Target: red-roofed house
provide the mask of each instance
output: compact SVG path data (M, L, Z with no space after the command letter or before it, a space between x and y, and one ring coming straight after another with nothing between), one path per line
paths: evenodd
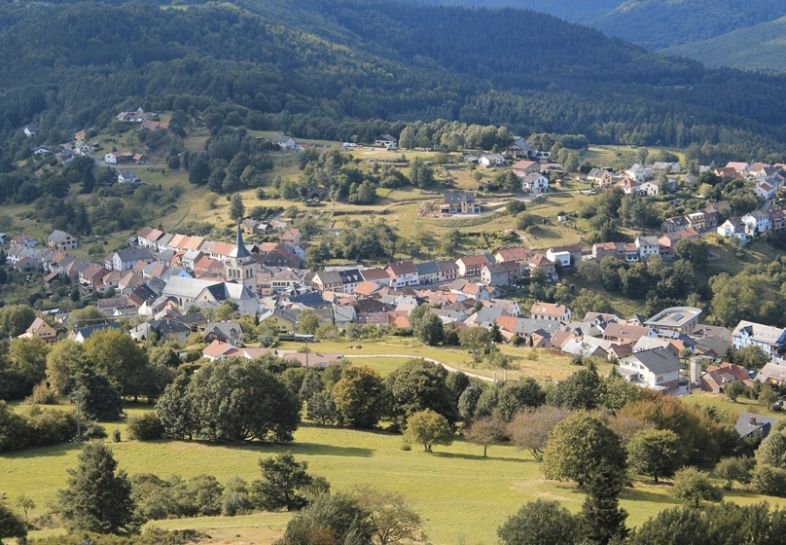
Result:
M456 262L459 276L466 278L476 277L480 277L483 266L489 263L488 258L484 255L474 255L470 256L466 256L459 258Z
M530 315L532 319L540 320L559 321L569 321L572 315L571 310L564 305L536 301L532 306L530 310Z
M416 265L411 261L403 261L391 262L388 266L386 270L391 282L390 285L395 288L399 288L416 285L419 283L418 271Z

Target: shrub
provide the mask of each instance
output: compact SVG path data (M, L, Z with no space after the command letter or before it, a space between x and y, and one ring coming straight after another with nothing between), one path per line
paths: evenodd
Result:
M141 441L149 441L162 439L164 434L164 428L158 416L154 413L147 413L137 417L131 417L128 421L128 433L131 438Z
M46 382L41 382L34 387L31 394L26 401L33 404L48 405L56 404L58 400L56 393Z
M753 472L752 481L753 486L761 493L773 496L786 497L786 470L763 464L759 464Z

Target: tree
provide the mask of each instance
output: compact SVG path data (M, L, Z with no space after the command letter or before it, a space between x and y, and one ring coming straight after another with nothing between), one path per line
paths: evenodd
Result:
M348 366L342 370L341 379L335 383L331 391L338 413L340 421L352 427L369 428L374 427L384 413L386 392L384 384L380 376L374 371L366 367L358 366Z
M594 368L579 370L563 381L559 382L554 393L554 404L573 410L585 409L588 410L596 408L598 404L598 396L600 389L600 379Z
M75 386L75 377L87 368L88 364L83 345L69 339L63 339L53 345L46 359L46 372L47 380L53 391L60 396L67 396L72 392Z
M622 539L628 534L624 523L628 513L619 506L619 495L623 487L625 475L616 467L603 464L598 467L590 478L587 487L588 495L583 504L580 519L582 534L585 543L601 545L606 545L615 539Z
M724 387L724 392L729 399L735 402L740 395L744 395L747 391L747 388L744 383L738 380L735 380Z
M662 545L666 544L681 545L709 545L706 539L708 527L700 512L693 509L674 508L662 511L644 523L634 534L630 540L630 545Z
M732 490L734 480L740 483L749 483L751 480L751 474L755 463L752 458L730 457L720 459L714 470L716 475L726 481L725 490Z
M607 465L623 474L626 469L626 454L620 443L618 436L600 419L586 413L576 413L566 418L557 424L549 435L548 444L543 457L543 469L547 478L559 480L574 480L581 488L588 482L598 468Z
M501 545L574 545L579 543L580 538L579 525L575 517L557 502L545 500L537 500L526 504L514 515L509 518L497 531Z
M539 462L543 460L543 453L548 443L549 435L556 425L570 415L570 411L560 407L547 405L537 408L531 408L518 412L508 426L508 432L514 445L521 449L528 449L535 460Z
M786 430L780 429L775 430L768 434L766 438L762 441L755 454L757 463L771 466L786 470Z
M145 393L145 382L150 370L146 353L136 342L123 331L112 328L95 332L84 343L85 354L93 369L105 375L122 394L136 396Z
M79 403L87 416L95 420L118 421L122 414L122 401L119 393L105 376L94 372L90 369L86 369L78 374L75 381L74 399Z
M483 356L483 351L491 344L490 332L484 328L477 327L475 328L464 328L459 330L459 342L461 347L469 351L472 356L475 363L481 363Z
M0 397L11 398L20 398L30 394L34 386L44 380L46 373L46 359L48 352L48 345L36 336L32 338L18 338L12 339L8 346L8 354L5 369L0 361Z
M355 495L358 501L370 514L370 523L372 527L372 545L384 545L430 543L428 539L422 530L422 522L420 516L409 506L404 498L400 495L376 491L370 488L362 488Z
M320 326L321 320L320 316L314 311L310 309L307 309L300 313L297 319L297 329L301 332L308 335L313 335Z
M367 545L371 543L374 527L370 520L370 513L355 496L345 493L329 494L323 493L315 497L307 507L300 512L288 523L283 537L275 545L329 545L333 544L350 545Z
M467 424L473 420L475 413L478 401L483 392L483 388L480 385L472 384L465 388L463 392L459 395L457 406L459 417Z
M435 184L433 168L429 165L420 157L418 157L412 162L410 174L410 179L415 186L425 189L431 188Z
M410 415L418 411L429 409L433 410L452 422L457 419L456 399L447 384L448 371L440 365L420 359L414 359L408 361L389 375L386 379L386 385L390 395L390 414L401 428Z
M301 404L296 395L280 380L268 370L266 360L221 360L203 366L192 375L188 391L198 435L206 440L216 442L253 440L279 442L290 442L300 422ZM168 419L160 415L166 428ZM280 364L278 358L267 363Z
M497 417L490 416L475 420L468 429L464 431L464 437L470 442L479 445L483 447L483 457L486 458L488 447L505 439L506 437L506 426L504 421Z
M766 364L770 360L770 356L759 347L754 345L750 345L739 349L733 352L733 361L738 364L747 368L759 369Z
M697 508L700 507L702 501L719 502L722 498L722 493L719 488L714 485L709 477L704 473L693 467L687 467L682 469L675 474L673 487L671 493L676 499L686 504Z
M156 403L156 413L167 436L174 439L192 439L197 430L197 423L190 391L191 376L181 370L166 388Z
M444 336L444 330L442 320L436 315L430 312L426 312L425 314L414 321L410 320L413 330L413 334L424 343L433 346L440 344L443 340Z
M134 503L131 497L131 485L123 471L116 471L117 464L110 449L102 443L90 442L85 445L78 457L78 466L68 470L68 487L58 492L57 510L70 531L89 531L99 533L128 534L137 531L137 522L134 516Z
M0 337L5 338L16 337L23 333L32 323L36 317L35 311L27 305L8 305L0 309Z
M768 465L764 464L757 464L752 474L751 481L754 489L763 494L779 497L786 497L786 470Z
M679 438L672 430L643 429L635 434L627 445L628 457L632 469L639 473L652 476L657 484L659 477L667 477L673 475L681 463L682 457L679 447Z
M433 445L450 445L453 440L453 432L447 419L443 416L430 409L420 411L416 412L409 416L406 422L405 438L411 442L423 445L426 452L432 452Z
M302 490L312 483L313 479L307 472L308 464L304 462L297 462L290 452L276 457L258 461L263 478L252 483L252 494L256 505L267 511L276 511L284 509L291 511L302 509L307 503L306 497L302 494Z
M243 203L242 197L237 193L232 196L230 203L229 214L231 219L236 223L242 221L245 215L245 207Z
M0 545L2 545L4 538L25 538L27 534L27 529L24 521L21 519L13 512L0 500Z

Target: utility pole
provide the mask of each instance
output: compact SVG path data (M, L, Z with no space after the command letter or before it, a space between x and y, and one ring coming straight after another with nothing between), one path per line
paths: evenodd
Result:
M77 442L82 442L81 421L81 407L83 400L83 396L81 392L77 391L74 395L74 400L76 404L76 410L77 432Z

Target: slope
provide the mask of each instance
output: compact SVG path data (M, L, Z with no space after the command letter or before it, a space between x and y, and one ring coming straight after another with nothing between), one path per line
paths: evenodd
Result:
M687 56L697 59L710 66L730 66L743 69L775 70L786 71L786 16L776 20L737 30L708 40L698 41L667 49L664 53L675 55Z
M586 28L530 11L499 11L417 6L373 0L304 0L294 5L284 0L238 0L233 3L162 7L137 2L120 5L86 2L28 7L23 15L0 30L0 130L9 138L22 124L35 120L55 144L71 131L95 124L105 126L119 107L135 107L143 100L149 109L202 111L234 105L254 114L253 128L283 128L299 135L342 140L353 136L367 120L457 119L469 122L505 124L517 132L543 131L586 134L591 141L684 146L691 143L722 142L777 151L786 141L786 78L705 69L696 62L668 59Z

